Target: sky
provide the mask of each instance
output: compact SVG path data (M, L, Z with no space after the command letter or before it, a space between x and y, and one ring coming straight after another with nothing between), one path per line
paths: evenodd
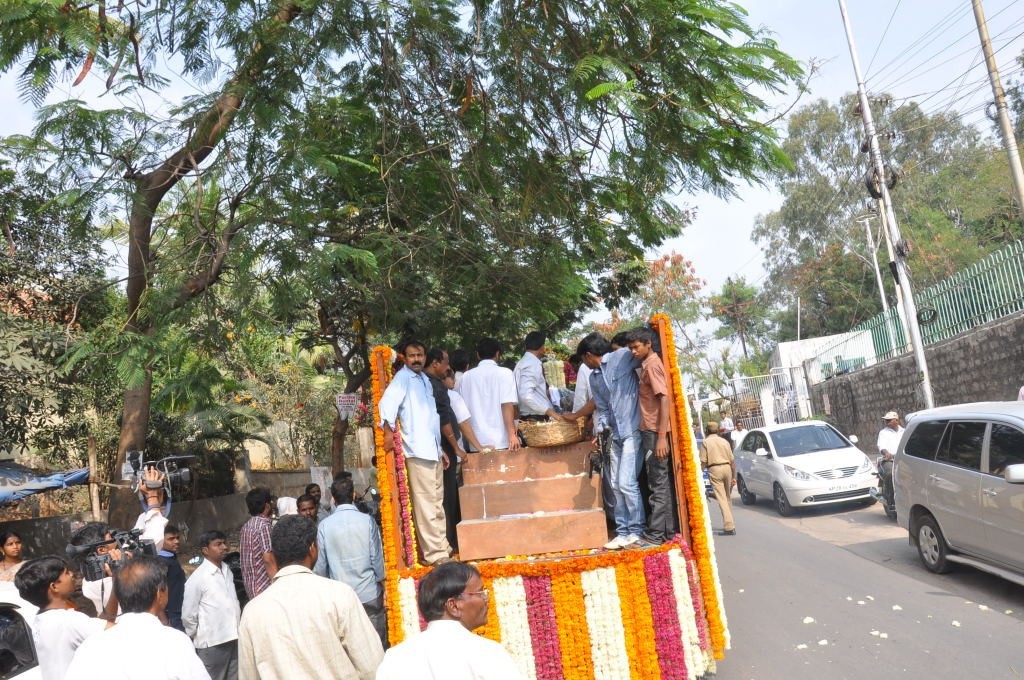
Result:
M903 98L915 99L927 113L955 110L995 135L983 112L992 95L970 0L847 0L847 9L862 70L869 94L888 92L898 102ZM697 218L681 237L667 242L658 252L678 251L693 262L700 277L707 280L709 292L720 288L727 277L744 276L748 282L761 283L765 276L762 253L749 237L757 216L778 209L782 198L773 187L739 186L736 197L723 200L709 195L679 196L677 201L697 208ZM821 98L836 102L844 94L856 91L856 81L837 0L738 0L749 12L749 24L771 30L781 49L802 62L817 61L819 68L799 106ZM1024 4L1011 0L983 0L990 33L1004 89L1009 80L1022 77L1016 58L1024 48ZM792 95L779 103L789 105Z
M898 101L911 97L930 113L951 109L993 132L984 115L984 105L991 97L970 0L848 0L848 11L869 93L889 92ZM678 251L693 262L700 277L708 281L708 293L720 288L728 276L744 276L748 282L761 283L765 276L762 253L749 237L757 216L775 210L782 202L774 186L737 186L736 197L720 199L710 195L676 196L678 203L696 208L697 217L680 238L669 241L656 253ZM798 107L821 97L833 101L857 88L837 1L829 0L738 0L749 12L749 24L771 30L781 49L803 63L816 62L818 69ZM1011 0L984 0L991 35L1004 85L1022 72L1015 60L1024 48L1024 4ZM29 132L33 123L33 110L17 98L14 73L0 75L0 101L5 102L5 114L0 122L0 135ZM74 91L64 82L50 99L95 95L103 91L100 77L90 78ZM793 104L794 92L773 102L781 109Z

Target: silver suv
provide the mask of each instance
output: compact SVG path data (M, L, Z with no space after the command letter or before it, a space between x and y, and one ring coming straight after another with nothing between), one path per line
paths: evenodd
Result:
M1024 401L976 403L941 407L911 414L896 454L894 468L895 498L899 525L908 530L911 544L916 544L923 565L935 574L948 571L952 563L966 564L1024 585Z

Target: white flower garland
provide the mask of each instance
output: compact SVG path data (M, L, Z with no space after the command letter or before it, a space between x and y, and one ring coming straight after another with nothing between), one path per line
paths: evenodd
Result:
M401 627L403 634L403 639L407 639L421 632L419 622L418 608L416 598L416 586L413 578L403 578L398 581L399 614L401 618Z
M630 666L625 641L620 598L614 568L606 567L581 572L581 583L584 595L587 622L589 629L594 676L596 680L630 680Z
M685 656L688 678L694 680L708 672L708 658L707 651L702 648L700 642L700 636L696 618L697 613L693 605L693 595L690 590L686 561L679 548L668 552L670 566Z
M536 680L536 671L527 609L526 594L521 576L495 578L491 581L491 590L498 616L502 643L512 655L521 673L530 680Z

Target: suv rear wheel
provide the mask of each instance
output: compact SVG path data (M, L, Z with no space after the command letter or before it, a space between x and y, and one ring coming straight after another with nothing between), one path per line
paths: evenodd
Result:
M947 560L948 550L944 537L935 519L930 514L921 518L917 528L917 545L920 558L925 567L933 573L941 574L950 571L950 565Z

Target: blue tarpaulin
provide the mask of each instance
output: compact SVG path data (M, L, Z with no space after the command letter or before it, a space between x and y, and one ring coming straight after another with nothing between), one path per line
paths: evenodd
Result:
M5 461L0 461L0 505L7 505L15 503L30 495L50 490L65 488L69 486L87 483L89 476L89 468L84 468L65 472L45 473L38 473L24 466Z

